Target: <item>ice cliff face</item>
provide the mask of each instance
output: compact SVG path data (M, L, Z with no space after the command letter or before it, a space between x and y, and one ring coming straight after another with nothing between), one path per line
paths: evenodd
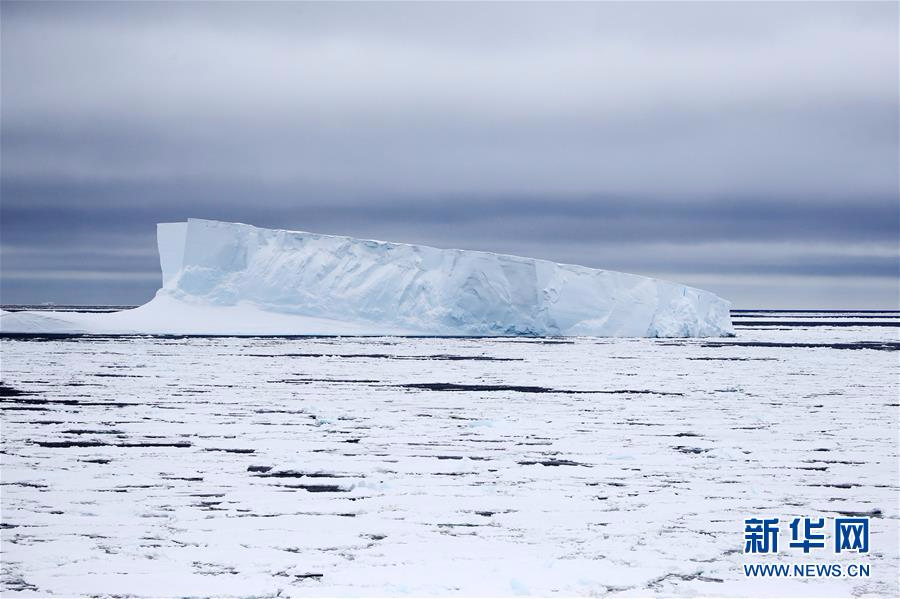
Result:
M420 334L445 335L570 335L654 337L724 336L733 334L728 302L708 292L652 278L526 258L475 251L452 250L299 232L262 229L248 225L193 219L183 223L158 224L158 242L164 284L153 303L172 300L195 307L250 306L257 313L303 316L327 322L354 323L358 329L375 335L398 330Z

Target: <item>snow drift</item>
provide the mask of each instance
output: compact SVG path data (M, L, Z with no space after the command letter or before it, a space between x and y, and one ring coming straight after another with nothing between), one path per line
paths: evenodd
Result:
M448 335L571 335L633 337L692 337L733 335L728 302L709 292L648 277L487 252L453 250L292 231L263 229L243 224L191 219L183 223L162 223L157 228L163 286L151 302L133 310L103 314L44 312L4 312L0 318L0 330L7 332L227 334Z

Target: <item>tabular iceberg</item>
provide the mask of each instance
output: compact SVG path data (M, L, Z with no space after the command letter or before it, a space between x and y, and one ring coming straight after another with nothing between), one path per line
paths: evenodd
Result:
M647 277L495 253L445 249L292 231L264 229L247 225L189 218L187 222L158 224L157 233L163 285L151 302L136 309L108 314L21 312L2 314L1 332L169 333L180 334L439 335L458 336L541 335L632 337L692 337L733 335L729 303L709 292Z

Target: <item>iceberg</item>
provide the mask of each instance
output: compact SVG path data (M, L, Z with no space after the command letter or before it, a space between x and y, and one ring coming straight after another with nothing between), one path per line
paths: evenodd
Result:
M183 334L211 335L357 335L691 337L733 336L729 302L709 292L655 278L509 255L404 244L294 231L265 229L243 224L189 218L186 222L156 225L163 285L150 302L138 308L111 313L44 312L3 312L0 316L0 331L6 333Z

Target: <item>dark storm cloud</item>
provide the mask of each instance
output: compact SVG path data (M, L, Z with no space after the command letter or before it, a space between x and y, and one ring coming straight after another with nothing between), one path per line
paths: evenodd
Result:
M797 303L837 289L861 305L896 303L898 206L897 5L888 3L385 4L243 3L2 3L2 301L64 300L75 285L88 301L142 301L157 287L153 223L199 217L420 243L507 252L693 280L745 302ZM804 276L812 287L806 296L781 282ZM732 279L752 275L743 288Z

